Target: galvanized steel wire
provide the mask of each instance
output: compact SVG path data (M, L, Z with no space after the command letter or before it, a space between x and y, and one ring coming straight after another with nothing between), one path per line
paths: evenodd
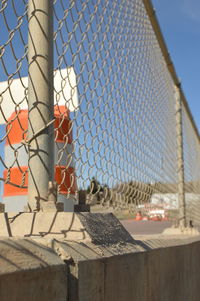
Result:
M54 64L55 74L60 80L59 86L54 86L54 97L55 109L59 115L55 128L55 141L57 152L55 165L61 170L61 181L58 186L58 192L64 185L67 199L72 191L78 197L78 191L85 191L87 202L117 208L127 208L135 212L142 210L144 215L148 215L152 205L156 206L167 202L177 215L178 205L177 196L178 192L176 114L174 81L169 71L157 38L142 0L89 0L71 1L54 0ZM27 46L28 25L27 20L27 1L1 1L0 14L0 23L5 35L1 38L0 69L1 79L6 82L1 92L1 114L6 125L1 137L2 150L6 141L13 153L13 159L7 161L1 153L1 164L5 172L1 179L11 185L26 188L27 184L26 176L27 172L22 169L17 155L22 147L27 153L27 144L30 137L27 137L27 129L22 129L22 142L14 146L8 141L14 119L18 121L20 127L20 110L27 99L27 81L23 78L28 75ZM199 196L200 160L199 138L194 131L185 108L183 113L184 157L185 179L186 192L193 194L194 199L187 202L188 208L194 205L194 201ZM3 107L8 95L14 105L14 117L5 116ZM19 78L19 83L23 92L20 99L13 95L12 87L14 78ZM15 166L22 172L17 181L13 181L10 171ZM63 130L62 125L68 117L68 130ZM57 137L62 131L63 141L59 143ZM61 98L65 100L62 110L59 109ZM72 165L75 172L69 171ZM66 163L63 168L63 157ZM66 182L68 175L71 180ZM65 90L66 85L70 94Z

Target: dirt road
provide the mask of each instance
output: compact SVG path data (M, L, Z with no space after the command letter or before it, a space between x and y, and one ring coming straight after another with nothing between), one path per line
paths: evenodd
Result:
M123 225L131 235L147 235L160 234L164 231L163 230L169 227L171 227L171 222L165 221L156 221L158 222L152 221L143 221L125 220L121 220L121 222Z

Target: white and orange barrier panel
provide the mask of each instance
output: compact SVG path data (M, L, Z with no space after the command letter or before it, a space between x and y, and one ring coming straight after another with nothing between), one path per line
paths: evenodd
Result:
M58 198L58 202L64 202L64 211L73 211L74 204L77 204L76 197L77 188L75 170L75 163L73 157L73 149L72 142L73 144L71 124L69 117L69 112L64 115L60 114L60 110L55 109L54 113L55 117L55 121L54 125L55 129L55 156L54 160L57 165L55 165L55 179L58 184L59 189ZM5 162L6 166L12 166L9 169L4 171L4 178L20 186L28 186L28 155L26 149L22 142L26 139L26 134L28 126L28 110L23 110L18 113L13 113L9 119L8 127L7 131L8 133L5 146ZM8 184L4 184L4 189L3 200L5 204L5 211L9 212L10 211L23 211L25 206L27 205L28 193L28 188L21 188Z
M72 129L72 125L69 117L69 113L78 109L78 98L76 82L76 77L73 68L69 67L55 72L54 77L54 101L55 107L54 112L55 120L54 124L55 132L55 156L54 160L55 164L55 179L58 184L58 201L64 203L64 211L73 211L74 204L77 204L76 196L77 188L73 144ZM4 179L19 186L28 186L28 155L26 147L23 143L26 139L28 124L28 111L27 100L24 87L28 87L28 77L18 79L13 79L12 83L9 83L9 89L7 89L8 83L4 82L0 83L0 92L4 98L1 103L0 124L7 124L7 135L5 141L5 154L4 161L7 168L4 171ZM5 182L4 187L3 201L5 204L5 211L19 212L24 210L24 208L27 204L28 195L28 188L20 188Z

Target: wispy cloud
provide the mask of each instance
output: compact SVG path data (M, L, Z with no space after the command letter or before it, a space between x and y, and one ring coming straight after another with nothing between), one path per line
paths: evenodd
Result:
M184 15L191 19L192 20L200 23L200 0L183 0L183 4L182 8Z

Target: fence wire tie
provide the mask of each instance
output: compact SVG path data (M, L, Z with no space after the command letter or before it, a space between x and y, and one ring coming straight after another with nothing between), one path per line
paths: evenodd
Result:
M55 118L53 119L43 127L34 134L31 138L27 140L23 140L22 143L25 145L30 145L31 142L39 136L37 135L40 135L44 130L48 128L54 123L56 119Z

